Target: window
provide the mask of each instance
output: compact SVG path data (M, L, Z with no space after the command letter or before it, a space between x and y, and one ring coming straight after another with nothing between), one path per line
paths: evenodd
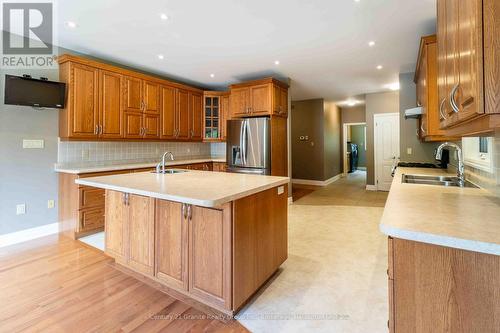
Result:
M493 151L493 138L489 137L474 137L470 138L462 138L462 144L464 156L464 163L469 166L478 169L492 173L493 171L493 165L492 161Z

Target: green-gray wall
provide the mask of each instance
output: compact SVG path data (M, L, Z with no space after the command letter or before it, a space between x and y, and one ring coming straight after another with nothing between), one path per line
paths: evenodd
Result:
M325 103L323 99L312 99L314 100L296 101L292 101L291 124L292 168L292 178L308 180L323 181L333 177L341 173L341 164L340 139L341 118L340 111L333 103ZM300 136L309 136L309 141L299 141Z
M358 146L358 167L366 167L366 162L365 131L366 125L352 125L351 127L350 125L351 131L351 142L357 144Z

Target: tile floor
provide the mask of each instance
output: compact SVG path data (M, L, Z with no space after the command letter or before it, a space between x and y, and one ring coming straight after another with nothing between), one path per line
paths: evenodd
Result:
M387 244L386 237L378 231L378 225L388 193L365 191L365 172L357 172L328 186L303 197L289 207L289 257L278 274L274 278L247 307L240 312L240 322L252 332L304 332L308 331L321 332L387 332L388 307L387 302Z

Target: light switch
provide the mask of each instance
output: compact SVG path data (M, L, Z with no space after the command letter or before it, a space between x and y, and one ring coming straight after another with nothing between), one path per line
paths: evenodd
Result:
M43 149L44 147L44 140L33 140L23 139L23 149Z
M48 200L48 204L47 205L49 209L50 209L54 208L55 204L54 200Z
M19 204L17 205L16 206L16 215L22 215L26 213L26 205L24 204Z
M407 149L407 155L412 155L412 149L413 148L409 147Z
M278 195L280 195L284 193L284 186L279 186L278 189Z

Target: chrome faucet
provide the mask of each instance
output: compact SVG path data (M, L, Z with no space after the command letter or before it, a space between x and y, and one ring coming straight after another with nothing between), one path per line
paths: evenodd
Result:
M451 147L456 149L458 157L458 162L457 175L462 185L465 183L465 177L464 166L463 155L461 147L454 143L446 142L442 144L437 148L436 156L436 160L441 160L442 156L442 152L445 147Z
M174 161L174 157L172 153L170 152L165 152L162 157L162 158L161 162L157 164L156 168L156 172L159 173L165 173L165 168L166 156L169 155L170 155L171 162L172 161Z

